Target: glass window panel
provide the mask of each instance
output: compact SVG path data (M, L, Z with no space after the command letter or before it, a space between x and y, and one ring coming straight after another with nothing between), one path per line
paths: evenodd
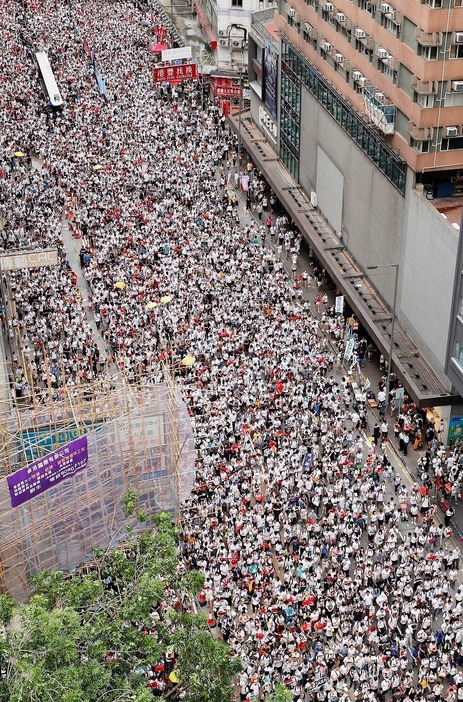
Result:
M461 368L463 369L463 346L462 346L457 342L455 342L455 345L453 357Z

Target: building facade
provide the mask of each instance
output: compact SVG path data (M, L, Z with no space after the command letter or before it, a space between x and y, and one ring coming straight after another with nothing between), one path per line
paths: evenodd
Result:
M272 0L197 0L193 6L205 36L213 53L214 63L220 71L226 71L240 74L247 73L248 59L248 41L251 22L251 15L253 11L276 7L276 1Z
M394 4L371 0L337 0L336 4L317 0L291 0L274 13L254 12L250 35L249 77L251 89L251 119L292 179L326 221L334 238L332 245L349 256L352 272L334 278L382 349L389 330L374 337L375 324L367 308L362 311L360 287L350 285L356 274L391 310L394 290L394 264L398 264L397 320L414 348L392 359L397 369L410 354L426 363L441 390L441 400L429 398L430 403L450 406L441 413L447 417L457 409L463 389L463 356L452 337L455 317L454 288L460 285L461 271L456 275L463 188L463 0L394 0ZM424 407L429 383L415 370L415 398ZM316 234L309 222L303 233L311 245L316 244ZM277 61L276 80L270 67ZM458 371L449 375L449 364ZM263 163L264 172L271 169Z

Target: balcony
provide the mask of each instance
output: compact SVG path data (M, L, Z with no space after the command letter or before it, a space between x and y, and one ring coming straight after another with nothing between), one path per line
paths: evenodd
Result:
M417 27L415 33L415 37L418 43L422 46L427 46L431 47L434 46L442 46L443 42L443 32L435 32L429 33L422 30L421 28Z
M390 103L383 93L378 92L374 86L369 86L364 88L364 93L365 111L368 118L380 131L387 135L395 133L395 119L396 109L394 105Z
M434 131L433 127L427 127L421 128L415 125L413 122L409 121L407 125L407 131L410 136L416 141L427 141L432 139Z
M438 90L438 85L437 81L426 81L420 80L418 76L413 75L411 79L411 86L414 91L420 95L430 95L432 94L436 95Z

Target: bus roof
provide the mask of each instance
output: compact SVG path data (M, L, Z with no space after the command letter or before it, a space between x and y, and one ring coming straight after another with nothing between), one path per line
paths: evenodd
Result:
M35 56L43 82L47 95L53 107L59 107L64 104L57 84L47 55L45 51L41 50L36 52Z

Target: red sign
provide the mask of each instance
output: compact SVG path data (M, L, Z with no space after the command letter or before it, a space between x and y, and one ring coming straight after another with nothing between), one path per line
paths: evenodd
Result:
M197 64L183 64L181 65L167 66L154 69L154 82L178 82L190 79L198 79L197 68Z
M238 85L233 83L232 79L219 78L215 80L212 86L213 93L217 96L223 98L239 98L241 89L239 83Z

